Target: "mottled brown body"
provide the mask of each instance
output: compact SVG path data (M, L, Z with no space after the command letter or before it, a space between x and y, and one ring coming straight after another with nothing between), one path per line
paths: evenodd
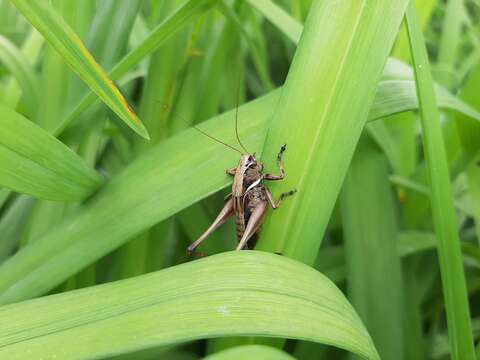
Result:
M264 180L280 180L284 178L285 172L283 167L282 156L286 148L285 144L281 149L277 157L277 161L280 171L280 175L263 174L263 164L257 161L254 155L247 154L242 156L237 167L227 170L227 174L234 176L232 187L232 194L228 197L225 205L211 226L193 243L188 248L188 252L193 252L200 243L204 240L217 228L224 223L231 216L235 215L237 236L239 243L236 250L254 247L260 228L268 209L268 203L274 209L278 208L282 200L287 196L293 195L295 191L283 193L277 202L274 201L271 193L267 187L263 183Z

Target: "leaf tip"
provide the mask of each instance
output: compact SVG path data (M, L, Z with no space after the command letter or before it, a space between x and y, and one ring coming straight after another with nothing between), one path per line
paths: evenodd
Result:
M151 139L147 129L146 128L143 124L143 123L140 122L134 129L138 135L139 135L144 138L144 139L149 140Z

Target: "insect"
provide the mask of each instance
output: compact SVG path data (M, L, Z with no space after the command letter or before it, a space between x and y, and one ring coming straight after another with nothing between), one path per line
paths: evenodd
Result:
M186 249L190 254L194 253L196 248L212 233L219 227L227 221L229 217L235 216L237 237L239 242L235 250L240 250L246 248L253 248L269 205L274 209L278 209L280 205L285 198L294 194L296 190L282 193L279 199L275 201L268 187L264 184L264 180L275 181L284 179L285 175L283 160L283 155L286 149L286 144L282 146L277 156L277 163L279 170L279 175L263 173L264 165L256 159L255 154L251 154L242 144L238 135L238 106L235 123L237 140L245 153L231 146L216 139L197 128L201 132L214 140L219 142L240 153L241 157L237 166L225 171L228 175L233 176L232 192L227 198L223 208L208 229L194 242Z

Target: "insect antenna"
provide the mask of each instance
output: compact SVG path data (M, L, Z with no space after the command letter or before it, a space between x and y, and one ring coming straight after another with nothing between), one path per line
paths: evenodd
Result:
M190 124L182 117L177 114L175 114L175 116L182 120L187 126L191 127L199 132L205 136L229 148L243 155L241 151L234 147L216 138L202 130L198 127L195 125ZM165 111L169 111L168 105L164 105L164 109Z
M236 98L236 102L235 123L235 132L237 140L242 149L245 150L247 154L251 154L250 153L242 143L239 136L238 129L238 114L239 106L240 86L240 80L239 78L238 82Z
M243 155L243 153L239 150L232 146L210 135L194 125L191 127L198 131L204 135L217 142L224 145L229 148Z

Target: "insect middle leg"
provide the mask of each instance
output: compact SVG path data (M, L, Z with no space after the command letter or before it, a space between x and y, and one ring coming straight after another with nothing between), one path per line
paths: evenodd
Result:
M279 199L275 203L275 201L272 194L268 188L266 188L266 194L268 201L273 209L275 209L279 208L279 207L285 198L291 196L295 194L297 190L295 189L281 194Z
M192 254L198 246L212 233L219 227L227 221L229 217L233 215L233 198L230 198L226 203L223 208L220 212L217 217L207 230L194 242L189 246L188 245L187 251Z
M277 156L277 160L276 161L279 168L280 174L278 175L270 174L266 174L262 177L266 180L280 180L284 179L285 175L285 173L283 161L283 155L286 149L286 144L284 144L281 148Z

